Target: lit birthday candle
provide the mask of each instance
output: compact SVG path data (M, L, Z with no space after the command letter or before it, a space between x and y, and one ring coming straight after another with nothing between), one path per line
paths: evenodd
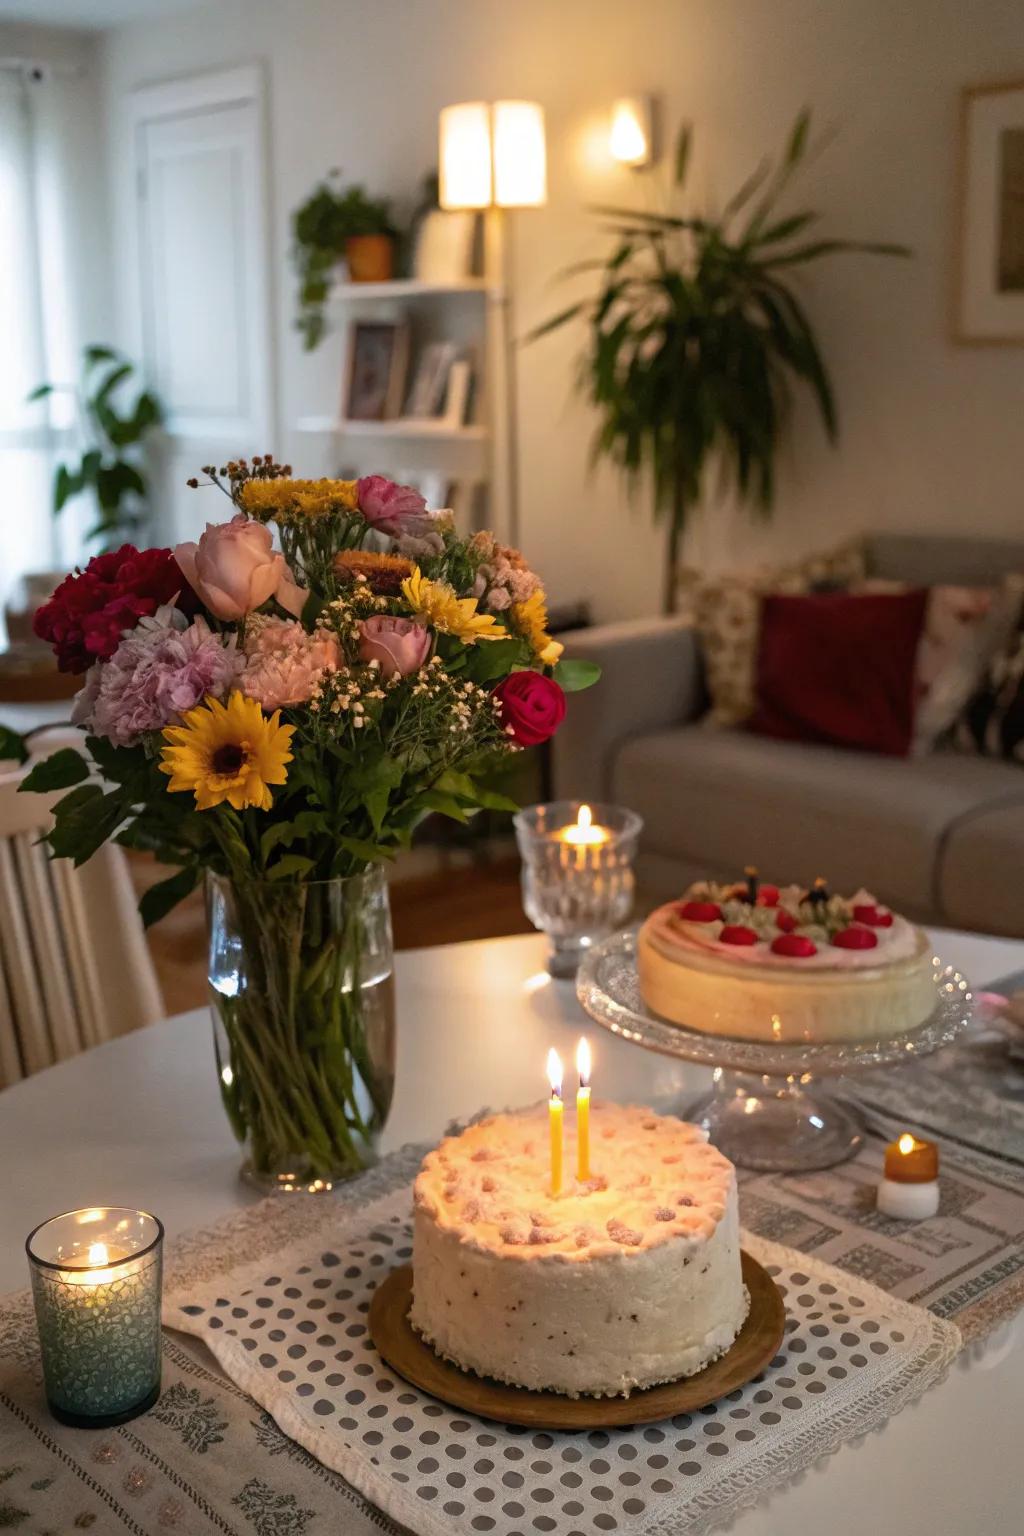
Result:
M591 1059L589 1044L585 1038L581 1038L577 1047L576 1062L579 1081L576 1100L577 1120L577 1178L582 1182L590 1179L590 1143L589 1128L591 1089L590 1085Z
M564 1108L561 1095L563 1072L562 1061L553 1047L548 1054L547 1069L551 1091L549 1107L551 1181L551 1193L555 1196L559 1195L562 1183L563 1145L563 1116Z

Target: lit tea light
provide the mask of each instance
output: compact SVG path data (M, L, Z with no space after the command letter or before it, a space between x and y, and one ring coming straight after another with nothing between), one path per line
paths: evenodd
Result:
M551 1194L558 1197L562 1186L564 1106L561 1095L563 1072L562 1061L553 1047L548 1053L547 1070L550 1087L549 1116L551 1177Z
M877 1208L883 1214L901 1220L922 1220L936 1215L939 1209L940 1191L938 1179L938 1149L935 1143L915 1137L912 1133L906 1132L886 1147L884 1173L877 1190Z
M154 1404L159 1393L161 1350L160 1326L162 1225L148 1213L116 1208L96 1208L66 1213L40 1225L29 1237L27 1245L46 1392L51 1411L59 1421L79 1427L96 1427L124 1423Z
M610 839L612 834L609 828L593 822L593 815L590 805L582 804L579 809L576 822L561 828L555 834L559 840L576 847L595 847L605 845Z
M577 1179L583 1183L590 1179L590 1105L591 1095L590 1078L592 1065L590 1048L586 1038L581 1038L578 1044L576 1058L578 1085L576 1102L577 1120Z

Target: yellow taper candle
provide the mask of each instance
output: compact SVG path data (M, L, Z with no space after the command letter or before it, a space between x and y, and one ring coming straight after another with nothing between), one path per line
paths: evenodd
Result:
M563 1071L561 1059L553 1047L549 1052L547 1068L551 1091L549 1108L551 1179L551 1193L555 1196L559 1195L562 1183L563 1145L563 1104L561 1094Z
M589 1130L591 1089L590 1085L591 1059L589 1044L585 1038L581 1038L577 1046L576 1062L579 1081L576 1100L577 1122L577 1179L582 1182L590 1179L590 1139Z

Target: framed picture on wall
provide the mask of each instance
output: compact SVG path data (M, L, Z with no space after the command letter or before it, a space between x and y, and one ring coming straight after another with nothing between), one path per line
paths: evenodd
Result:
M968 345L1024 345L1024 80L972 86L963 92L961 113L959 219L954 321L954 339Z
M356 322L350 328L346 371L342 403L342 418L351 421L382 421L400 415L408 360L409 334L406 324L387 322Z

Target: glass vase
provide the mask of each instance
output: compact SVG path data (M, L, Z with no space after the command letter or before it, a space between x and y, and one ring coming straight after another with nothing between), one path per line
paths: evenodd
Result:
M326 1191L373 1163L393 1094L395 1042L392 928L387 887L382 869L375 866L362 875L306 884L263 881L236 882L212 874L208 875L209 979L218 1075L224 1107L245 1153L241 1176L264 1191Z

